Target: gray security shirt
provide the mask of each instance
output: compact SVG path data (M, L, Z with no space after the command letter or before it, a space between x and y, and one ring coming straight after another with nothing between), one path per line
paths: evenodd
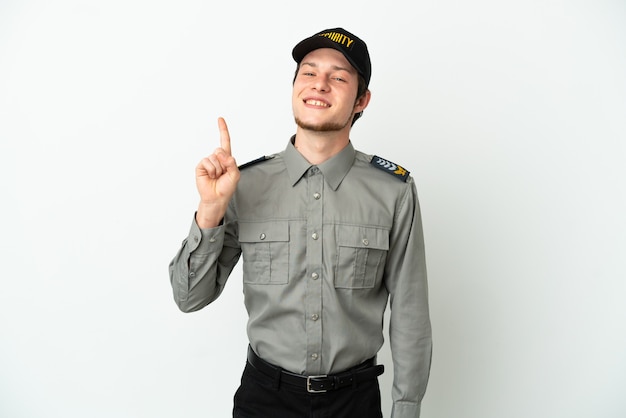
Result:
M198 310L215 300L221 293L232 270L242 254L245 303L249 315L248 335L251 346L260 357L291 372L307 375L333 374L352 367L376 355L383 343L383 315L389 299L390 305L390 344L393 362L394 382L392 393L394 418L418 417L429 374L431 354L431 334L422 225L416 189L412 176L391 175L371 164L372 157L355 150L351 143L338 154L320 165L311 165L290 142L284 151L241 169L241 178L222 224L216 228L200 230L194 220L189 233L169 268L175 301L181 310L187 312Z

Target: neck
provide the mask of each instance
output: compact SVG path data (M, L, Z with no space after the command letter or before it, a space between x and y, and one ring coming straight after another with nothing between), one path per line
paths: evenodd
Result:
M312 164L320 164L337 154L347 146L349 142L349 131L345 132L316 132L302 129L298 127L296 134L294 145L298 151L302 154L304 158Z

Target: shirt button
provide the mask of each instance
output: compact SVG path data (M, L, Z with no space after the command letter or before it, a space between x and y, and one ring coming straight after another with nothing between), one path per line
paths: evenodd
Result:
M321 198L321 194L319 193L314 193L313 197L315 198L313 199L319 200Z
M369 240L365 238L362 240L362 243L366 246L370 245L369 244Z
M313 353L312 355L311 353L311 357L313 360L317 360L318 359L318 355L317 353Z
M216 238L215 237L211 237L209 240L210 243L212 243L216 242Z
M317 240L319 237L319 236L317 233L313 233L311 237L312 237L313 240Z
M312 279L317 280L319 278L319 274L315 272L311 274Z
M189 271L189 278L191 278L195 277L195 272L191 271L190 273Z
M319 315L317 314L313 314L312 313L311 318L313 321L317 321L319 319Z
M196 241L196 244L199 240L198 236L194 236L193 239L195 243Z
M266 236L266 235L265 233L261 233L259 237L261 241L262 240L265 240Z

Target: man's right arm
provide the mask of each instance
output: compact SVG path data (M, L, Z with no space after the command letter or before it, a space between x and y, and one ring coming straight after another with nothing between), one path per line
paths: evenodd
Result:
M240 173L235 160L232 156L230 138L228 128L223 118L218 118L218 125L220 133L220 147L212 154L202 159L196 167L196 184L200 197L200 202L188 236L183 242L181 247L169 266L169 272L175 300L180 309L185 312L195 311L202 308L217 298L222 290L230 273L239 259L240 249L237 241L234 237L233 225L224 224L224 218L230 201L235 191L240 177Z

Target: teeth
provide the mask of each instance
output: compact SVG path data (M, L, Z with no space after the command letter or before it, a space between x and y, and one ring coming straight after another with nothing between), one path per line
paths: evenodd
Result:
M329 106L325 103L317 100L307 100L306 103L310 105L312 105L324 107L328 107Z

